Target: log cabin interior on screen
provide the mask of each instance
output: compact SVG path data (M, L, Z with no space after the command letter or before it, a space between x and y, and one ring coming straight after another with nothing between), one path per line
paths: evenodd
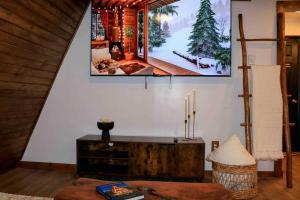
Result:
M230 76L231 68L231 43L230 39L231 25L231 2L214 0L205 2L202 7L203 13L201 13L201 1L188 0L144 1L140 0L124 1L102 1L94 0L92 6L92 31L91 54L92 59L91 68L91 75L115 75L172 76L176 75L183 76ZM106 51L97 49L102 46L107 46ZM98 59L101 53L103 59ZM205 18L209 19L207 21L203 20Z

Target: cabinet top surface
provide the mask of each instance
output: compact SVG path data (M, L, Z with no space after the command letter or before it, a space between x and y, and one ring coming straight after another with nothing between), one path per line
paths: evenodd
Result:
M94 141L113 142L128 142L147 143L155 143L174 144L178 143L183 144L185 143L190 144L200 144L204 143L203 139L200 137L198 137L192 140L190 139L186 140L185 138L177 137L152 137L146 136L148 137L142 136L112 136L111 135L110 140L103 140L101 139L101 135L86 135L82 137L77 139L79 141ZM177 139L177 142L174 141Z

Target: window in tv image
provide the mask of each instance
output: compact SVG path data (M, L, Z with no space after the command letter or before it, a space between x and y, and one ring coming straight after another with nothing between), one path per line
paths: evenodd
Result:
M231 0L159 0L151 1L141 0L119 1L110 1L92 0L91 27L91 75L112 75L133 76L137 75L150 76L231 76Z
M160 66L164 69L171 71L173 70L175 75L211 75L216 76L221 75L226 76L230 75L231 61L231 39L230 34L231 30L230 11L230 0L181 0L170 4L154 8L149 10L148 29L148 63L155 65Z

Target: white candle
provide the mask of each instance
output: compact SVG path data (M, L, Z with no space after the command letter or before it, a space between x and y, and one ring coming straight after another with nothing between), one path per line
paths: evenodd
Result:
M187 100L187 108L188 116L190 116L190 106L191 108L190 103L190 95L188 95Z
M188 110L188 101L186 97L185 99L185 120L187 120Z
M193 89L193 110L195 113L196 109L196 91L197 90Z

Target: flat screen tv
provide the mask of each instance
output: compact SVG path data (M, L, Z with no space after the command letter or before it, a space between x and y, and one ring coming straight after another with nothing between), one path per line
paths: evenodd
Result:
M122 1L114 0L92 0L91 29L91 62L90 71L92 76L209 76L231 76L231 0L152 0L148 1L142 0L126 0Z

